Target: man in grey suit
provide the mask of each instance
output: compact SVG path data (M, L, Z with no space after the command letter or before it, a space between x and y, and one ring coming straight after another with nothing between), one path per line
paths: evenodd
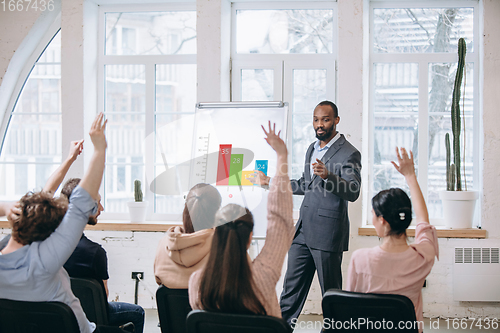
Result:
M300 179L291 181L293 193L304 196L293 242L288 253L288 268L286 273L280 302L283 318L293 327L304 305L315 271L317 270L322 293L331 288L342 289L341 263L344 251L348 251L349 233L348 202L357 200L360 192L361 178L361 154L335 129L340 120L336 105L329 101L323 101L315 107L313 119L313 125L318 140L310 145L306 153L304 173ZM258 181L263 185L269 184L270 178L259 172Z

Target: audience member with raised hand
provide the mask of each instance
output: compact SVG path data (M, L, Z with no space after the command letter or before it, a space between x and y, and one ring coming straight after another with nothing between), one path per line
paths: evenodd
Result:
M70 145L70 149L69 154L65 161L54 171L47 181L45 187L44 185L43 191L48 192L54 194L66 175L68 171L73 163L81 153L83 150L83 145L84 139L77 141L72 141Z
M19 214L10 214L10 220L12 232L0 241L0 298L25 301L60 301L71 307L77 319L81 333L113 331L115 329L101 330L95 324L88 321L77 298L72 293L68 273L63 269L63 265L72 253L80 238L90 215L96 212L97 206L96 201L104 169L106 142L105 133L106 121L103 121L103 115L99 114L95 119L89 133L94 146L94 152L89 167L82 180L80 186L76 188L72 195L70 205L65 197L53 198L51 194L44 191L36 192L30 192L23 196L19 202L20 209ZM116 327L116 331L122 331Z
M190 275L204 266L208 259L214 231L215 221L215 214L220 207L221 203L221 197L216 188L208 184L201 183L194 186L187 195L184 209L182 217L183 223L182 227L179 226L171 227L160 241L157 248L154 264L154 273L157 284L173 289L187 289Z
M423 305L421 292L425 279L432 269L434 262L434 257L438 257L439 253L437 236L435 228L429 224L429 218L426 205L416 177L412 151L409 155L404 148L396 149L398 163L392 162L397 171L403 175L409 187L412 201L404 191L398 188L393 188L379 192L372 200L372 221L378 236L383 238L382 244L374 248L356 250L352 255L348 271L347 291L374 293L397 294L406 296L411 299L415 307L417 321L423 321ZM412 202L414 208L416 223L415 240L414 244L408 244L406 231L412 220Z
M204 268L193 273L189 282L189 297L192 308L226 313L259 314L281 317L281 312L278 301L275 288L280 276L285 256L291 244L294 231L292 216L293 205L290 181L287 172L287 147L273 126L269 123L268 131L263 127L267 143L277 152L277 167L276 174L271 183L267 206L268 212L268 222L265 245L252 263L247 254L247 250L251 244L254 223L252 215L248 209L234 204L230 204L220 209L216 215L216 227L207 264Z

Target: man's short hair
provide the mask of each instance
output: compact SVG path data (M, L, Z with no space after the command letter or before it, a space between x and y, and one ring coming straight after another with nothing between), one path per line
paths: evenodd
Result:
M69 199L73 191L79 183L82 180L79 178L71 178L65 183L61 191L61 194L64 194L69 201Z
M13 221L12 230L12 236L14 240L23 245L28 245L37 241L42 241L49 237L56 229L60 224L67 210L68 202L65 197L53 198L51 194L41 191L39 192L29 192L22 197L19 202L21 207L21 214L18 219Z
M326 100L321 102L315 107L320 106L326 106L324 105L330 106L333 111L334 117L335 118L339 117L338 116L338 109L336 105L333 102Z

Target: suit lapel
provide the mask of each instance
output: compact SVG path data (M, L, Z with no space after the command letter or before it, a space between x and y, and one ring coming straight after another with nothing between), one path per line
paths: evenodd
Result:
M322 158L321 161L326 165L329 160L339 151L341 147L345 142L345 137L341 134L338 140L330 147ZM309 185L311 185L314 180L318 177L316 174L314 174ZM309 162L312 154L312 149L311 151L311 155L309 155ZM311 163L307 164L310 165L310 164Z
M304 176L306 181L310 182L311 181L310 170L311 159L314 146L314 141L309 147L306 153L306 162Z

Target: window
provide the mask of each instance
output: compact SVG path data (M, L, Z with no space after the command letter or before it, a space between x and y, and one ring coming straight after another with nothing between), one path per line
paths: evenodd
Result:
M451 133L450 109L452 92L456 69L458 39L462 37L466 39L467 49L465 81L463 117L466 129L465 173L468 188L478 188L479 140L478 136L479 120L478 86L479 78L478 47L478 1L432 2L432 6L420 6L414 3L388 2L377 2L373 1L370 10L370 58L371 64L370 119L369 197L375 195L378 191L392 187L407 188L403 178L392 166L390 161L395 159L395 146L410 148L414 153L417 175L428 206L430 218L437 224L442 223L442 206L437 192L446 188L445 152L444 137L447 132ZM462 131L461 139L465 138Z
M288 101L292 114L288 127L288 141L291 145L291 177L300 178L303 174L305 153L310 143L314 141L315 135L312 125L312 112L318 103L326 99L335 101L335 91L336 31L337 23L336 4L332 2L292 2L275 4L255 3L233 3L232 14L233 18L232 41L232 101ZM299 196L294 196L294 209L298 210L303 198Z
M134 179L141 180L145 200L149 201L150 219L174 219L179 217L184 203L182 193L163 194L156 190L156 179L171 166L179 163L180 152L177 143L185 137L184 133L192 133L191 122L180 120L189 118L194 112L196 101L196 17L195 4L148 7L148 11L142 11L140 7L110 7L103 7L100 12L101 36L99 63L99 104L109 121L107 129L108 147L103 190L103 201L107 218L128 218L126 202L134 199L133 189Z
M0 200L11 200L16 197L20 197L30 190L41 190L52 172L57 168L61 161L61 73L60 58L61 50L60 33L58 32L52 39L34 65L22 88L17 101L11 113L7 129L0 152Z

